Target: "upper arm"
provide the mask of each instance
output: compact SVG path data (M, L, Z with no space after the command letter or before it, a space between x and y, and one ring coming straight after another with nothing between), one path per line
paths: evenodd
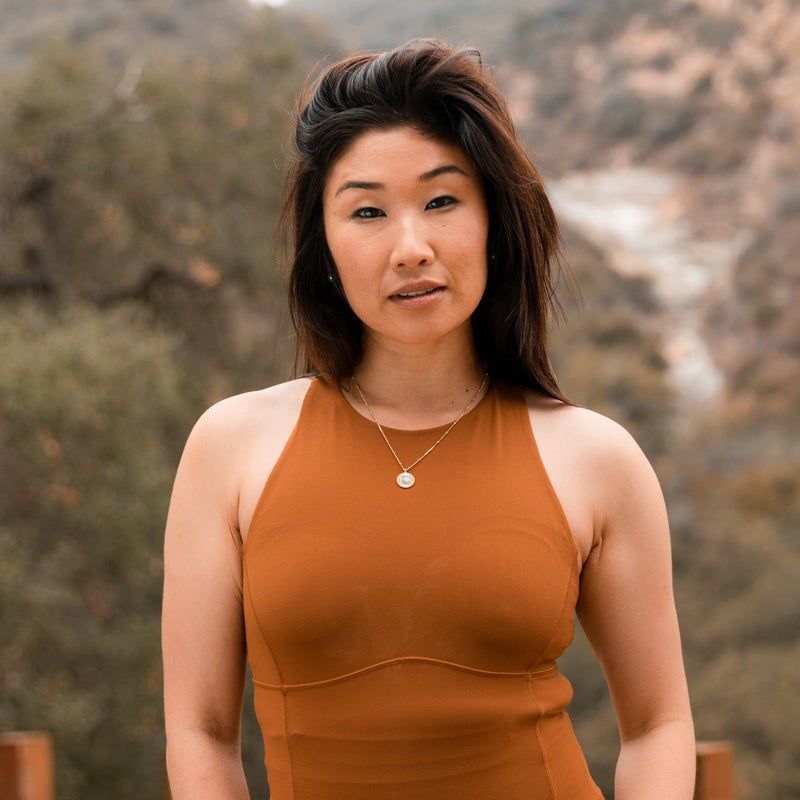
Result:
M161 631L164 678L165 721L167 736L187 730L204 732L225 743L239 742L246 653L242 610L240 540L237 530L236 433L237 416L231 413L231 402L223 400L205 411L190 432L177 469L166 522L164 545L164 576Z
M672 581L671 543L666 503L655 471L631 435L622 426L608 418L596 414L592 472L596 479L600 537L584 565L576 614L603 669L617 715L621 741L633 738L659 723L674 719L691 720L691 716Z

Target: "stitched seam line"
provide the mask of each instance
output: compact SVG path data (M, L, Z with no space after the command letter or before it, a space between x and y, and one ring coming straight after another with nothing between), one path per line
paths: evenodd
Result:
M291 739L290 734L288 718L288 701L286 692L284 690L283 695L284 729L285 739L289 764L289 771L292 796L292 800L296 799L296 792L294 768L290 744Z
M483 670L452 662L431 657L413 656L408 656L385 660L333 678L313 682L293 684L270 684L253 679L253 683L263 688L284 690L293 689L311 688L343 681L364 673L393 664L405 661L417 661L431 663L479 675L499 677L514 677L543 675L553 671L557 668L556 662L548 667L539 670L520 672L500 672Z
M282 683L278 687L283 686L283 680L281 671L278 663L269 645L268 640L264 634L260 621L256 612L250 588L249 572L245 563L243 569L247 594L251 608L253 618L262 640L272 656L272 659L279 677ZM253 680L253 683L261 685L259 681Z
M558 800L557 794L553 783L546 752L542 738L540 728L540 723L543 716L543 710L533 691L531 681L528 679L528 691L536 706L539 712L535 727L536 734L546 773L549 787L553 800Z
M252 611L252 615L261 638L271 655L276 670L281 681L283 680L281 671L277 660L269 647L268 641L264 634L260 621L256 613L250 587L249 574L246 563L243 560L243 567L244 583L248 598ZM295 800L295 782L293 764L291 753L289 732L288 725L288 709L286 693L284 690L283 702L284 724L284 736L286 743L287 753L289 764L290 779L292 790L292 800ZM258 681L253 678L252 681L255 685L264 686L262 682ZM284 685L282 683L276 688L280 688Z
M568 541L573 552L572 562L576 567L581 558L581 552L578 543L573 535L564 507L559 498L543 460L536 435L533 426L523 391L517 387L517 395L521 413L524 417L523 428L525 432L525 436L533 452L537 470L559 518L561 522L561 530Z
M300 424L314 382L312 379L304 394L296 420L280 452L263 484L250 521L247 535L241 546L242 558L246 560L251 540L255 537L251 535L257 528L257 524L268 496L279 474L288 458L288 454L299 434Z
M546 647L542 651L542 655L539 660L546 655L561 626L563 613L567 596L572 580L572 574L578 568L574 560L570 568L570 573L564 589L555 627L551 636L547 643ZM535 666L539 663L538 661L533 665Z

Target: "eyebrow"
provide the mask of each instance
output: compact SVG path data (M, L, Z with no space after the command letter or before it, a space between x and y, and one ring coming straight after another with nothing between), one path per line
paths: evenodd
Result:
M445 164L421 174L418 178L418 182L423 182L428 181L442 174L449 173L460 173L466 177L470 177L463 169L454 164ZM347 189L353 188L371 190L384 189L385 185L379 182L357 181L347 181L340 186L335 193L334 198Z

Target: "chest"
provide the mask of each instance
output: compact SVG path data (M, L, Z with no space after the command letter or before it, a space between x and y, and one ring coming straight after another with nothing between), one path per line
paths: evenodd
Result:
M586 559L595 541L595 516L593 506L596 502L589 491L593 481L586 473L579 450L579 442L571 436L567 415L557 412L551 407L536 403L529 395L528 416L546 478L550 483L556 501L560 504L579 553L581 565ZM300 404L297 400L276 408L274 403L269 413L254 416L252 433L245 445L241 460L242 471L239 481L238 521L242 542L246 541L254 514L266 483L280 458L298 418Z
M576 550L548 488L534 478L526 479L524 466L497 459L487 464L468 459L458 467L441 459L422 470L412 490L402 490L393 481L393 469L382 470L382 451L377 447L348 469L346 479L328 480L330 465L325 448L317 448L318 460L313 464L302 458L304 443L295 441L266 486L243 548L245 579L245 615L251 636L264 637L277 659L306 681L314 676L343 674L362 665L411 654L423 654L488 670L521 671L561 652L572 638L571 620L578 589ZM454 471L467 485L454 484Z

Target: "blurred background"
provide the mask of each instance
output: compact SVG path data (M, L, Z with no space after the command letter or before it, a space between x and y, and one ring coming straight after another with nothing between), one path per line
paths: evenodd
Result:
M569 321L553 329L552 360L562 389L576 402L614 418L629 429L655 467L667 500L672 534L674 582L697 738L733 742L739 800L784 800L800 797L800 597L800 295L800 4L795 0L496 0L290 1L273 6L230 0L0 0L0 730L48 730L54 736L57 800L164 798L164 750L160 631L163 532L172 481L187 433L204 408L226 396L290 380L293 337L285 304L286 267L273 240L295 91L309 72L353 51L389 48L417 35L478 47L509 99L520 136L541 172L565 232L568 265L580 285L579 299L559 288ZM620 740L601 668L577 625L575 640L559 663L576 691L569 712L595 778L609 799ZM243 723L243 756L253 798L267 796L249 672Z

